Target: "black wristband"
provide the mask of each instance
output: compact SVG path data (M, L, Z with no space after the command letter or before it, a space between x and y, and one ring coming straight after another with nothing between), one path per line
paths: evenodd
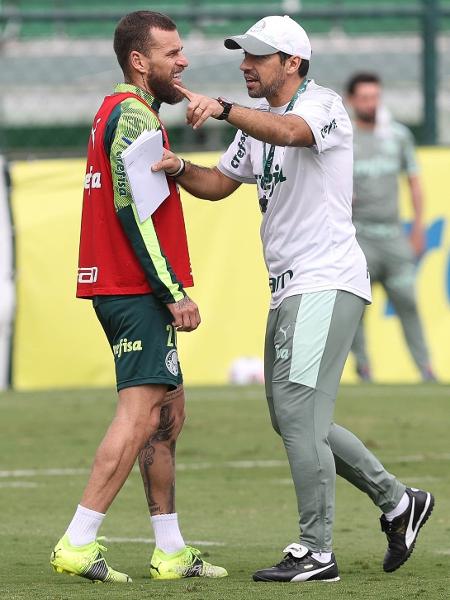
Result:
M224 110L223 111L218 117L215 118L218 120L227 120L229 116L232 106L233 108L233 103L226 100L220 97L217 100Z

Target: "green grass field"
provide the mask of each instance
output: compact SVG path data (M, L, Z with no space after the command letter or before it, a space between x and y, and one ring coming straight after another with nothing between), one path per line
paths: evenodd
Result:
M228 568L230 577L219 581L193 580L154 583L147 578L152 535L139 474L134 471L110 511L100 533L108 538L108 562L133 576L133 583L127 586L94 585L85 580L54 574L47 561L53 546L68 524L83 488L94 450L112 415L115 403L114 393L108 390L25 393L4 393L0 395L0 593L1 599L169 599L176 598L249 600L253 598L273 600L298 596L310 599L450 599L450 450L449 446L450 388L445 386L343 386L338 399L336 421L354 431L406 484L431 490L437 498L432 518L422 531L414 554L400 570L388 576L380 567L387 542L379 529L379 512L366 497L343 481L338 481L335 532L335 549L341 572L341 582L334 584L258 584L251 582L252 571L279 561L283 547L298 538L295 497L280 439L270 430L263 391L260 387L197 388L188 390L188 419L178 447L177 505L184 537L202 549L206 557Z

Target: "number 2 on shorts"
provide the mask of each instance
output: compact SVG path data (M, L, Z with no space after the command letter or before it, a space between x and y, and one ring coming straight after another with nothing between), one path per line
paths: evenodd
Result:
M174 343L175 335L174 327L170 324L167 324L166 327L167 333L168 331L167 347L174 347Z

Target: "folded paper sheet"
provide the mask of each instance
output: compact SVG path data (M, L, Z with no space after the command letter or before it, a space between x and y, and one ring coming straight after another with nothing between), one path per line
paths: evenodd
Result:
M166 175L163 171L155 173L151 170L151 166L162 159L163 152L162 133L160 129L151 131L145 131L127 148L122 152L121 156L130 186L133 199L141 223L151 216L160 205L169 195L169 190Z

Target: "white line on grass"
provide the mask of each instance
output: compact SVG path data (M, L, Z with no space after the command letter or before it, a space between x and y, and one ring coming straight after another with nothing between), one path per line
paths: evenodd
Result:
M79 475L83 475L89 472L89 469L79 468L51 468L49 469L32 469L4 470L0 471L0 478L22 477L37 476L60 476Z
M406 456L401 456L390 458L386 458L384 462L397 463L417 463L429 461L450 461L450 453L439 453L435 454L431 453L428 455L422 455L422 454Z
M190 471L214 469L216 470L221 468L228 469L278 468L287 466L287 460L250 460L215 462L207 462L177 463L177 471ZM30 469L0 470L0 478L15 478L39 476L61 476L84 475L89 473L91 469L83 468L48 468L46 469ZM430 453L429 455L415 455L395 457L383 457L384 462L395 464L404 463L418 463L430 461L450 461L450 453L438 453L434 454ZM132 471L139 472L137 467Z
M16 481L12 481L10 482L0 482L0 488L35 488L39 486L40 485L34 482Z
M281 478L279 479L274 479L269 482L273 484L276 485L293 485L293 480L290 478Z
M177 464L177 470L182 471L216 469L222 467L227 468L238 469L267 468L282 467L287 465L287 460L244 460L242 461L227 461L220 463L205 462L197 463L181 463Z
M117 543L134 543L153 544L156 540L152 538L147 538L135 537L137 538L129 537L102 537L106 542ZM221 542L214 541L194 540L186 540L186 543L190 545L209 546L225 546L225 543Z
M407 484L422 484L426 482L430 482L443 481L444 479L443 477L427 476L426 475L422 477L406 477ZM270 483L274 485L286 485L293 486L293 480L290 478L278 478L274 479L270 479Z
M242 469L259 468L270 468L286 466L287 460L246 460L244 461L230 461L218 463L211 462L181 463L177 463L177 470L182 471L187 471L204 470L222 468ZM38 476L57 476L84 475L89 473L89 469L83 468L53 468L49 469L30 469L4 470L0 471L0 478L4 478ZM139 468L134 468L133 472L139 472Z

